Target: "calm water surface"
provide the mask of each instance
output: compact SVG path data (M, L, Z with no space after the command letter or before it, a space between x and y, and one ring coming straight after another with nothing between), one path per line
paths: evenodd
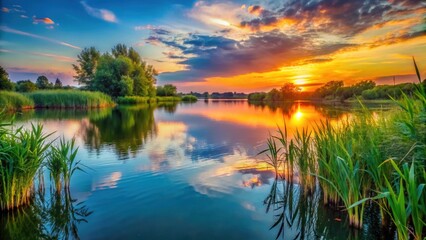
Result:
M310 196L303 195L298 184L288 184L284 181L275 181L274 171L260 161L263 156L256 156L265 146L265 139L285 120L288 128L311 126L317 121L328 119L336 121L349 115L351 110L316 105L304 102L272 107L252 105L245 101L201 101L191 104L149 106L144 105L85 111L81 110L42 110L27 112L17 116L17 124L42 123L46 132L55 132L54 137L63 135L68 139L75 137L79 147L78 158L86 167L86 173L78 172L72 177L70 196L56 196L49 193L49 183L47 183L44 197L38 196L32 206L0 216L1 239L13 238L17 239L56 238L107 239L274 239L278 236L285 239L303 238L312 239L370 239L381 235L367 225L362 231L354 232L349 230L345 216L338 212L325 209L322 204L319 190ZM366 223L377 221L374 214ZM271 196L275 196L275 201L271 202Z

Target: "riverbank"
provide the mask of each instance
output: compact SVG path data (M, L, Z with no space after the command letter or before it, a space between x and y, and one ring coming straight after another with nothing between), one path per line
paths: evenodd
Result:
M117 104L129 105L138 104L150 104L166 102L194 102L198 100L195 96L190 95L178 96L156 97L145 97L133 96L119 97L115 101L109 96L100 92L95 92L75 90L44 90L28 93L22 93L6 91L0 91L0 109L7 111L19 111L28 109L45 108L75 109L78 108L101 108L114 106Z

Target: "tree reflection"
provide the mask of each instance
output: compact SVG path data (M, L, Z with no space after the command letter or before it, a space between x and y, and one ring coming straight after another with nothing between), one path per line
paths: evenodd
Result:
M112 110L110 114L102 118L91 119L83 125L81 134L86 144L90 150L96 150L98 153L102 147L106 145L110 145L114 147L120 158L126 158L130 154L135 154L143 146L147 139L155 135L157 131L153 114L155 107L148 105L141 105L139 106L119 107ZM172 111L171 107L167 106L166 111Z
M299 109L303 109L307 107L314 107L315 110L324 117L337 119L342 117L352 108L349 106L338 108L334 105L329 105L313 102L270 102L266 103L260 102L248 102L248 104L256 109L260 109L262 110L267 109L274 113L278 111L285 117L290 118L298 113Z
M79 239L78 228L81 223L87 223L86 218L93 213L84 205L84 202L77 202L77 200L72 198L69 191L64 191L62 195L52 191L46 200L44 191L38 191L35 195L34 202L26 207L17 209L13 211L2 213L0 225L1 229L0 234L0 239Z

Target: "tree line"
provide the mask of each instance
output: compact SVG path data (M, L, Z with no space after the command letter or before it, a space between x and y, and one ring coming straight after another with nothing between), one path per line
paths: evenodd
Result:
M152 65L147 64L133 47L128 48L125 44L117 44L108 52L102 53L94 47L85 48L77 55L77 63L72 65L75 72L74 80L79 84L81 90L98 91L105 93L115 98L121 96L144 96L148 97L161 96L177 96L177 91L176 86L169 84L162 86L154 87L157 81L156 77L158 73ZM55 83L51 83L46 76L39 76L35 83L29 80L23 80L15 83L10 80L7 72L0 66L0 90L4 90L24 92L29 92L41 89L56 89L71 88L73 87L63 85L60 79L56 79Z
M42 75L38 77L35 83L30 80L21 80L16 82L16 83L10 80L9 75L4 68L0 65L0 90L12 91L23 92L31 92L36 90L59 89L71 89L71 86L63 86L62 81L57 77L54 83L50 82L46 76Z
M279 89L274 88L268 92L260 92L250 93L248 96L248 100L254 102L271 102L290 101L298 99L308 99L312 100L316 99L344 101L350 98L361 97L366 100L400 98L404 94L411 96L414 92L416 88L414 83L406 83L391 85L377 85L373 80L366 80L345 87L343 81L330 81L318 88L313 92L301 92L297 86L291 83L286 83ZM426 78L422 83L426 88Z

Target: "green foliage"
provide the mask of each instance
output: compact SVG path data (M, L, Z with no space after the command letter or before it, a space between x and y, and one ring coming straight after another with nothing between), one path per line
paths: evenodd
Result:
M95 74L97 65L100 58L100 53L95 47L91 47L89 48L84 48L81 53L77 56L77 65L75 64L72 65L75 72L76 72L76 76L74 76L75 81L79 82L78 83L90 88L90 86Z
M36 81L36 85L38 89L43 89L41 90L48 89L49 89L53 88L52 82L51 84L46 76L39 76Z
M43 134L43 129L41 125L34 126L29 130L23 129L22 127L15 130L10 128L6 128L5 124L1 124L0 129L0 210L9 210L29 203L32 196L33 183L34 177L41 167L44 159L48 151L49 144L45 143L48 135Z
M281 162L289 162L288 171L293 171L293 162L297 169L301 184L314 186L311 181L307 181L306 172L318 178L326 204L338 207L343 205L348 215L350 225L360 229L363 225L364 205L373 200L379 205L382 225L386 225L389 218L396 227L399 239L424 239L426 208L426 193L425 189L426 175L426 126L425 122L426 110L426 95L417 66L413 61L420 84L415 84L411 97L401 91L401 101L394 100L401 108L393 111L372 114L366 108L362 113L342 121L337 124L333 124L328 121L317 123L312 138L309 131L297 131L290 141L287 136L287 130L278 130L279 135L273 138L280 140L281 146L275 146L275 140L270 137L267 141L268 149L262 152L269 152L267 156L273 166L279 166ZM364 82L358 86L357 94L363 89L373 87L372 83ZM365 95L372 94L374 89L363 90Z
M125 97L118 97L116 100L117 103L120 104L139 104L150 103L150 101L156 101L156 99L152 99L148 97L131 96L127 96Z
M14 86L14 85L9 78L9 76L5 69L1 66L0 67L0 91L3 90L13 90Z
M5 109L9 111L15 110L19 110L33 108L34 106L34 102L29 98L22 94L14 92L2 91L0 91L0 109Z
M157 100L155 101L159 103L164 102L177 102L181 101L181 97L173 96L169 96L167 97L156 97L155 99Z
M67 141L63 138L61 138L58 146L52 145L50 153L47 159L46 166L49 171L51 178L55 184L55 186L57 193L61 192L62 183L64 183L64 188L69 189L71 177L76 170L82 170L79 165L81 165L79 161L76 160L76 155L79 149L75 147L75 139L70 140L72 141Z
M185 95L183 96L182 96L181 100L184 102L194 102L198 101L198 98L196 96L190 95Z
M115 98L121 96L131 96L129 95L154 97L156 93L154 85L157 82L155 78L158 74L152 66L141 60L139 53L133 48L128 48L123 44L118 44L112 48L112 54L107 52L101 55L95 48L84 49L78 56L78 65L73 65L74 69L78 75L74 77L78 82L85 85L87 89L95 91L101 91Z
M35 84L29 80L21 80L23 81L18 81L16 84L16 91L21 92L32 92L36 90L37 90L37 88L36 84Z
M109 96L99 92L94 92L75 90L45 90L43 91L38 91L30 93L27 96L34 101L35 107L46 108L96 108L110 106L115 105Z
M0 123L0 211L5 211L17 208L27 204L33 199L35 190L34 181L35 177L38 177L39 189L44 189L42 176L45 159L47 159L46 165L54 181L58 195L60 194L61 184L65 184L66 193L69 193L70 180L73 173L77 170L81 170L80 165L80 161L76 160L78 148L75 147L75 140L69 142L62 138L58 146L53 146L51 142L47 142L47 138L52 134L43 134L43 125L31 125L31 128L27 129L20 127L16 129L12 127L12 123ZM0 118L3 116L0 111Z
M171 84L167 84L163 86L157 86L156 93L157 96L176 96L177 94L177 90L176 86L175 86Z

